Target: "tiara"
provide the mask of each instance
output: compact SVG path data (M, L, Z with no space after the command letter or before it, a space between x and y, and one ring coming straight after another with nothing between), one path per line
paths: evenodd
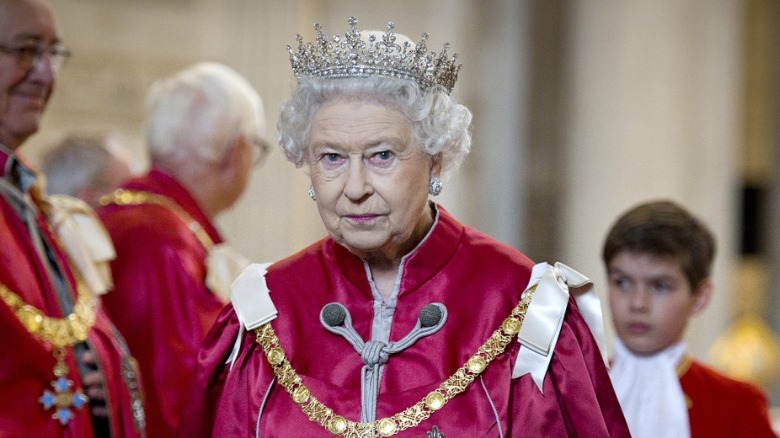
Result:
M343 38L335 34L331 41L322 31L322 26L318 22L314 27L317 32L316 41L304 43L301 35L297 34L298 48L296 52L287 44L293 71L296 78L307 77L338 78L359 78L379 76L414 80L424 92L440 85L449 94L454 86L461 64L456 64L457 52L450 58L447 53L449 43L445 44L442 51L438 53L428 50L426 44L429 35L425 32L418 43L414 46L406 40L401 44L396 43L395 26L393 22L388 22L387 29L378 39L376 33L369 34L367 38L361 38L361 33L357 29L357 19L351 16L348 21L350 27Z

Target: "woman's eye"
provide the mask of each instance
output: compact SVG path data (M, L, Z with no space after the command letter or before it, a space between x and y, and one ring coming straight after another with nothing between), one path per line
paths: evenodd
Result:
M323 155L323 160L329 163L338 163L341 159L340 155L339 155L335 153L327 153Z
M393 152L389 150L386 150L377 152L370 156L369 162L376 166L383 167L387 167L392 163L395 156Z

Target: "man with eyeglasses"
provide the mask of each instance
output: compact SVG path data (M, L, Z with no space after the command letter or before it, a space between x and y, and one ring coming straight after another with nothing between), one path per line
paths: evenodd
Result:
M47 55L52 68L56 73L70 56L70 51L58 42L46 47L31 41L15 45L0 44L0 50L15 57L20 68L27 70L31 69L35 63L41 61L44 55Z
M144 414L138 373L124 341L105 314L95 294L105 292L107 285L86 255L90 249L112 250L108 238L100 239L100 221L84 214L84 225L95 232L81 241L73 234L57 234L52 218L58 211L42 193L39 180L20 152L25 141L38 131L42 116L54 87L58 71L70 53L63 45L51 11L43 0L0 0L0 301L0 437L144 437Z
M115 289L105 296L104 303L117 326L125 336L138 361L147 389L147 421L149 436L173 437L187 399L187 391L193 375L201 342L227 301L230 283L248 261L227 247L214 223L215 217L230 208L245 190L253 170L266 153L264 112L261 98L247 80L225 65L213 63L198 63L156 82L146 98L145 135L151 163L151 171L123 184L120 189L102 200L105 206L98 211L116 247L117 258L111 263Z

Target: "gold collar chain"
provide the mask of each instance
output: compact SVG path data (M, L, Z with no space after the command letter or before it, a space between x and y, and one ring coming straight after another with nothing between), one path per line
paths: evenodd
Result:
M135 191L122 189L118 189L111 193L101 197L100 202L103 206L114 204L124 206L151 204L159 205L167 208L175 213L181 220L185 222L190 230L207 251L214 246L213 241L201 224L188 213L178 204L168 197L155 193L143 191Z
M353 422L337 414L313 396L288 360L270 323L255 329L256 341L262 348L280 385L290 394L294 402L298 405L311 421L319 424L333 434L351 438L380 436L388 437L409 428L414 427L440 409L451 399L464 391L486 368L493 359L504 352L522 326L529 305L536 287L534 285L525 291L520 301L501 325L466 363L436 389L412 406L392 416L368 423Z
M4 285L0 283L0 296L28 331L41 340L52 344L55 349L59 349L71 346L79 342L85 341L88 333L96 319L96 300L81 282L77 281L78 296L72 313L64 318L47 317L42 311L27 303L18 295Z
M55 380L51 382L52 391L46 388L37 400L45 411L54 410L52 417L65 427L75 416L72 409L83 409L90 400L80 388L73 388L74 382L68 379L69 368L66 363L66 347L72 347L78 343L86 341L88 333L96 319L97 301L77 277L78 297L71 314L63 318L55 318L44 315L42 311L27 303L19 296L0 283L0 296L30 334L52 345L52 353L55 359L53 370Z

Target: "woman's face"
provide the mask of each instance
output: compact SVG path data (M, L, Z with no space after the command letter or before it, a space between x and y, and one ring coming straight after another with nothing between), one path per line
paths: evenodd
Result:
M427 202L430 176L439 175L439 165L428 155L422 152L414 138L408 121L400 112L378 104L355 101L340 101L324 105L316 114L312 122L307 160L320 214L329 233L335 240L360 257L370 260L376 258L397 262L423 238L432 223L433 217Z

